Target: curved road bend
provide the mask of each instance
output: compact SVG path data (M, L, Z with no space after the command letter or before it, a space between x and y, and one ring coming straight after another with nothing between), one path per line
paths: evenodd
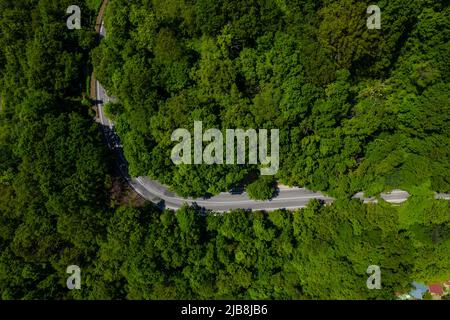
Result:
M205 209L219 212L223 212L236 209L260 210L271 211L279 209L295 209L307 207L308 202L312 199L318 199L330 204L334 199L312 191L302 188L280 188L277 197L269 201L255 201L250 199L246 193L238 194L223 193L208 199L201 199L183 198L178 196L174 193L169 191L167 187L146 177L131 178L128 174L127 165L120 142L120 139L114 130L114 125L111 120L106 117L104 113L104 104L110 101L110 99L101 85L96 79L96 96L98 111L98 120L103 126L105 135L109 148L115 151L118 156L119 161L118 165L121 173L133 189L145 199L157 203L163 201L166 208L177 210L184 204L192 205L195 204ZM408 193L395 189L392 193L383 195L382 198L391 203L400 203L405 201L410 197ZM364 198L361 193L354 196L367 203L378 201L373 198ZM105 37L106 33L103 20L100 29L100 38ZM450 200L450 195L441 194L435 197Z
M237 209L267 210L304 208L311 199L320 199L330 204L334 199L306 189L300 188L281 188L277 197L269 201L255 201L250 199L246 193L238 194L223 193L208 199L201 199L183 198L178 196L156 181L152 181L146 177L133 178L128 175L127 164L118 135L114 131L114 125L110 119L104 114L104 104L110 101L110 100L101 84L96 80L96 96L98 111L98 120L103 126L107 142L109 148L115 151L118 157L118 164L121 173L134 190L144 198L155 203L163 201L166 207L172 209L178 209L184 204L196 204L201 207L210 210L221 212ZM100 36L105 38L106 34L103 22L100 28Z

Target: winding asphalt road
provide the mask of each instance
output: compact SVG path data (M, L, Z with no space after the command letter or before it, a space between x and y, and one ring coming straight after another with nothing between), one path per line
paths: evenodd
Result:
M122 175L127 181L133 189L145 199L157 203L163 202L165 207L174 210L178 209L185 204L191 205L195 204L204 209L219 212L223 212L236 209L258 210L271 211L279 209L295 209L307 207L308 202L312 199L318 199L330 204L334 199L319 193L302 188L279 188L277 197L269 201L257 201L251 200L245 192L241 194L222 193L209 199L201 199L183 198L178 196L172 192L166 187L157 182L144 177L133 178L128 175L127 162L124 156L120 139L114 130L114 123L104 115L104 104L111 100L107 95L104 89L98 81L96 81L96 94L98 111L97 120L102 124L107 142L110 149L116 152L118 159L118 166ZM407 192L399 190L395 190L390 193L380 195L384 200L391 203L400 203L406 201L410 195ZM366 203L377 202L376 198L365 198L361 192L354 196ZM106 31L102 22L100 29L100 38L106 37ZM450 200L450 195L440 194L435 198Z

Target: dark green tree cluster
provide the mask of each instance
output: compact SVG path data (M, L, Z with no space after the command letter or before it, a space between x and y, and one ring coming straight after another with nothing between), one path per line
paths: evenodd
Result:
M442 253L449 248L449 218L443 216L449 209L448 203L436 201L432 205L435 209L439 206L441 211L434 211L434 216L421 216L426 229L409 231L400 224L397 209L387 205L364 205L355 200L335 203L331 206L324 206L314 199L306 209L294 212L278 211L267 213L252 213L238 210L222 215L199 215L194 208L182 208L176 214L167 210L161 213L150 207L141 209L125 208L118 210L110 222L106 241L102 242L99 256L85 292L85 298L116 299L126 297L130 299L349 299L393 299L395 291L406 292L412 279L441 280L448 276L448 254ZM382 273L382 290L369 290L365 284L369 276L366 272L369 265L379 265ZM440 230L432 249L427 243L433 241L433 226Z
M110 93L118 98L120 104L113 109L118 131L122 139L132 175L147 175L171 186L181 195L201 195L229 190L233 186L255 175L255 166L174 166L169 159L174 144L169 137L176 128L192 129L194 121L203 121L205 128L280 129L281 166L277 179L285 184L303 186L340 196L362 191L374 194L393 187L409 188L430 181L433 191L449 191L450 147L449 131L449 34L450 14L448 2L402 0L378 1L382 11L382 30L369 30L366 25L368 2L352 0L330 1L266 0L262 1L114 0L109 3L106 22L107 37L93 55L98 76Z
M68 297L64 276L68 265L89 263L96 254L97 244L108 221L107 168L107 154L97 126L94 122L92 114L82 104L89 52L94 45L95 34L88 29L69 31L66 25L66 8L73 2L60 0L20 1L1 0L0 37L0 82L1 98L0 121L0 299L35 299ZM83 6L84 24L91 25L88 15L89 10Z
M72 4L70 0L0 0L0 299L220 299L391 299L395 291L407 291L411 281L439 282L450 279L450 202L433 199L435 190L448 191L449 11L447 1L380 1L385 25L381 32L365 30L365 3L358 1L234 1L184 0L110 1L105 43L90 55L96 45L92 27L101 1L89 0L82 4L83 30L66 30L66 8ZM413 194L406 204L396 207L384 203L365 205L358 200L340 199L328 206L313 200L307 208L298 211L250 212L240 210L221 214L185 207L175 212L150 206L117 206L108 193L112 185L110 157L92 113L85 105L90 56L95 60L98 77L119 100L107 108L117 124L133 174L148 174L174 186L181 194L223 191L241 181L249 181L248 190L252 198L271 198L275 177L255 177L255 167L211 166L174 167L170 162L170 133L177 127L192 127L194 119L218 128L281 128L282 167L278 177L282 181L347 195L358 189L376 193L388 187L403 186ZM77 264L82 270L82 291L68 291L66 267ZM367 266L380 265L382 273L382 290L367 290Z
M248 194L251 199L260 200L267 200L272 199L275 195L274 191L276 183L272 176L263 176L258 179L252 183L247 186L246 190Z

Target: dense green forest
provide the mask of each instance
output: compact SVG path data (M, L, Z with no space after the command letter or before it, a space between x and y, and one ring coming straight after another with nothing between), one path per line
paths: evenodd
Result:
M411 231L406 228L406 222L399 225L398 210L387 205L363 205L356 201L340 202L324 207L317 201L312 201L307 209L295 212L277 211L267 214L236 211L222 215L199 216L193 208L183 208L175 215L171 212L156 213L154 209L121 209L116 211L108 226L107 239L101 245L95 270L87 285L93 288L89 297L120 298L123 294L123 287L117 284L124 284L129 298L135 299L214 298L271 299L364 299L378 298L392 299L394 290L406 289L412 278L427 281L442 281L449 277L450 251L448 204L436 202L421 209ZM366 286L366 267L375 263L382 267L382 290L368 290Z
M110 0L107 13L107 38L97 47L94 25L100 1L79 1L83 18L81 31L66 29L66 8L74 2L70 0L0 0L0 299L172 299L189 298L306 299L392 299L395 291L406 291L411 281L446 281L450 276L450 202L433 199L433 191L449 191L449 1L379 1L384 14L382 31L364 30L367 3L352 1L240 1ZM170 162L170 134L174 128L192 126L195 119L217 128L281 128L281 169L277 179L292 185L306 186L340 196L336 202L328 206L313 200L305 210L264 213L239 210L224 214L200 213L197 207L185 207L176 212L129 200L127 190L117 195L118 180L113 165L113 155L107 150L88 98L91 60L100 79L119 102L109 109L118 126L132 174L147 174L173 186L180 194L223 191L256 172L254 167L208 166L174 167ZM384 203L365 205L346 196L361 190L371 193L401 185L413 195L402 207ZM66 289L66 267L75 264L82 268L82 291ZM375 264L382 268L382 290L368 290L366 268ZM269 197L274 179L264 178L250 184L248 189L258 197Z
M93 55L98 77L119 103L108 110L123 141L132 176L147 175L169 185L181 195L200 195L225 191L255 175L255 166L216 165L174 166L170 160L170 152L174 145L169 136L178 128L192 129L194 121L203 121L205 128L280 129L280 170L276 178L283 183L327 192L334 196L347 196L362 191L372 194L398 187L409 191L412 186L430 181L432 191L450 192L450 142L449 137L450 105L450 57L450 14L449 1L381 0L376 3L382 8L382 30L368 30L366 24L368 2L351 0L332 1L296 0L231 1L227 0L113 0L108 7L106 21L107 37Z

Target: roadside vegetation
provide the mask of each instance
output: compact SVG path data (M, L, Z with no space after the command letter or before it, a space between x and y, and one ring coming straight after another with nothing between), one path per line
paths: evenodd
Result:
M255 166L209 165L176 166L169 161L174 144L170 138L174 129L183 128L192 131L194 121L203 121L204 128L233 129L280 129L280 169L276 179L285 185L305 187L337 197L348 196L360 191L373 195L388 189L400 188L409 191L411 187L430 181L432 191L450 192L450 133L449 34L450 14L448 2L400 0L378 1L382 10L382 30L367 30L366 1L267 0L255 1L115 0L108 5L106 16L107 37L92 55L98 77L111 95L117 97L121 105L114 108L117 126L133 176L149 176L170 186L181 195L201 196L226 191L260 173Z
M276 188L276 181L270 176L262 176L258 179L247 186L246 190L248 194L251 199L260 200L267 200L271 199L276 195L274 191Z
M100 1L81 2L84 29L67 31L65 12L72 0L0 0L0 299L204 299L233 298L258 299L392 299L395 291L405 292L412 280L430 282L450 279L450 202L433 199L433 191L449 192L449 9L447 1L380 1L386 26L381 33L364 30L365 3L353 1L224 1L110 0L106 20L108 36L96 50L94 24ZM184 207L178 211L161 210L152 205L120 199L117 175L86 96L91 58L101 81L120 102L107 108L115 116L132 174L156 177L182 194L216 193L227 190L259 172L253 167L191 166L182 170L170 164L170 134L174 128L191 126L196 119L217 128L279 128L281 132L281 169L277 178L256 177L247 188L254 198L270 198L274 180L336 194L338 201L328 206L313 200L305 210L264 213L239 210L224 214L199 214L197 208ZM384 203L365 205L349 198L354 192L364 190L372 194L394 187L403 187L413 195L401 207ZM68 265L79 265L82 270L82 290L69 291L66 286ZM379 264L382 274L382 290L367 290L367 266Z

